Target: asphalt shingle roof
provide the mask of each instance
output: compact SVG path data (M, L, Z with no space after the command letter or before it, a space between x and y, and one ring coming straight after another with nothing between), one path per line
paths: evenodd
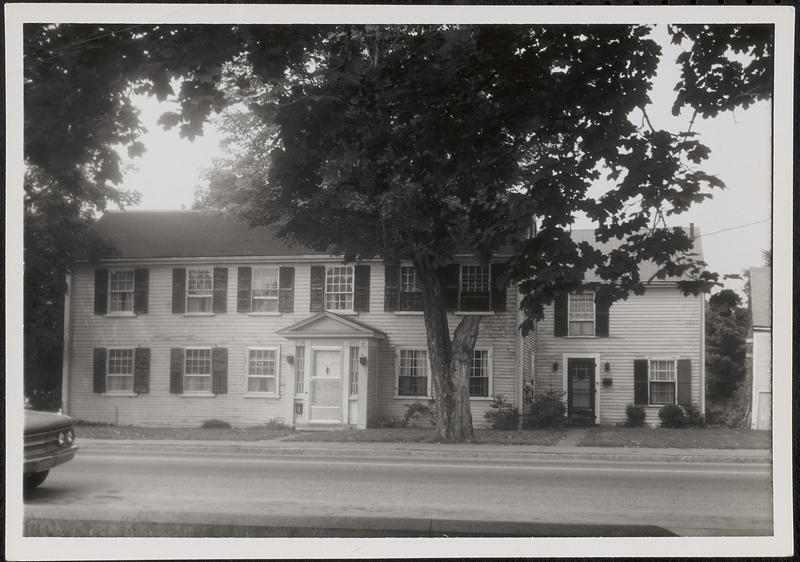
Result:
M771 327L771 273L769 268L763 267L753 267L749 269L750 277L750 304L752 316L752 323L753 327Z

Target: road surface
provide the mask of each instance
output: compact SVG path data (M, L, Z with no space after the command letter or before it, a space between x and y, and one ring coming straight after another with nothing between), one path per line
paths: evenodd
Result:
M656 525L683 536L700 535L772 535L771 475L768 463L674 463L619 461L540 460L522 459L518 461L453 458L370 458L362 456L257 456L241 454L129 453L81 450L75 460L53 470L44 485L25 497L25 517L98 518L119 519L156 511L180 521L183 516L208 523L241 523L251 516L397 518L462 519L477 521L512 521L566 524Z

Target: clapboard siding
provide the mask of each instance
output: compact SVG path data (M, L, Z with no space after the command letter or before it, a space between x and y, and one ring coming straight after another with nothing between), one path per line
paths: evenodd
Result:
M753 330L753 346L756 364L754 366L754 388L760 392L771 392L772 375L771 354L771 331Z
M625 421L625 406L633 401L633 359L658 358L675 358L690 359L692 366L691 394L693 402L699 406L701 393L701 343L704 336L702 332L702 297L684 297L675 287L650 287L645 294L614 303L610 310L610 336L599 338L577 338L555 337L553 332L554 322L552 306L546 310L544 319L537 324L534 388L538 393L548 389L563 390L564 354L592 357L598 355L597 380L607 376L612 379L612 386L598 385L600 423L615 423ZM647 407L647 423L658 423L658 407ZM608 361L611 370L606 374L603 367ZM553 371L553 363L558 363L558 371Z
M137 264L137 267L149 267L149 313L131 317L113 317L94 314L94 268L79 265L74 269L71 292L71 323L72 327L69 413L81 419L122 424L195 426L210 418L222 419L236 425L262 424L271 419L293 423L294 372L285 357L294 353L294 344L278 335L277 331L310 316L310 264L287 261L281 265L295 267L294 312L271 316L260 316L237 313L237 266L251 264L246 262L224 265L210 262L206 265L228 268L227 313L210 316L192 316L172 313L172 265ZM372 263L369 312L363 312L354 318L385 333L388 339L377 346L379 357L375 378L377 385L368 389L372 403L368 408L368 417L402 417L408 404L414 401L396 399L395 352L400 347L426 347L424 321L422 315L403 315L383 311L384 287L383 264ZM186 397L169 393L170 348L191 346L223 347L228 349L228 393L213 397ZM150 393L134 397L97 396L92 390L92 362L94 347L149 347L151 349ZM499 312L482 319L477 346L492 349L492 392L516 400L515 323L514 291L508 290L506 312ZM279 398L245 397L247 347L279 347ZM472 404L475 426L485 425L483 415L489 400L474 400ZM461 317L450 313L451 334Z

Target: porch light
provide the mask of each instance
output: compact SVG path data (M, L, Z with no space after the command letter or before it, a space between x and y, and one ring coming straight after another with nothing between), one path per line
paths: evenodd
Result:
M359 358L359 362L362 366L366 366L367 364L367 357L365 356L360 356Z
M605 362L604 367L605 372L609 372L610 370L610 364L609 362Z
M286 356L286 360L287 364L291 365L294 363L294 359L293 355L290 354Z
M558 371L558 362L554 362L552 366L553 373Z

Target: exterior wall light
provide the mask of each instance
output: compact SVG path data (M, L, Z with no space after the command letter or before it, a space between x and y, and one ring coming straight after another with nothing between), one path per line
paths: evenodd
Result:
M558 371L558 362L554 362L552 366L553 373Z
M365 356L360 356L359 358L359 362L362 366L366 366L367 364L367 357Z
M610 364L609 362L605 362L604 367L605 372L609 372L610 370Z
M294 359L293 355L290 354L286 356L286 360L287 364L291 365L294 363Z

